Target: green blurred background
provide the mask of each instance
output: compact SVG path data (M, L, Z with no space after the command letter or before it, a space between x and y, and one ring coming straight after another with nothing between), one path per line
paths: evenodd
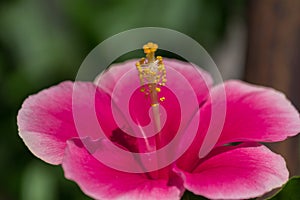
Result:
M77 71L84 58L94 47L107 38L122 31L137 27L154 26L169 28L185 33L203 45L214 58L225 78L244 78L243 70L246 58L246 20L248 4L243 0L177 0L153 1L103 0L99 1L93 0L9 0L0 2L0 131L0 200L29 200L88 199L80 190L76 184L65 179L61 167L46 164L32 155L19 137L16 122L17 113L24 99L29 95L65 80L74 80Z

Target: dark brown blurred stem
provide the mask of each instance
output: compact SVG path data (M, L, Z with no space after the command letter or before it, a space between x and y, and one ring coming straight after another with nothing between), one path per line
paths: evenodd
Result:
M253 83L260 84L273 87L285 93L288 97L299 110L300 106L300 49L300 0L248 0L248 49L245 76L246 80ZM295 137L279 143L270 145L273 150L283 155L287 162L291 175L300 174L299 167L299 137Z

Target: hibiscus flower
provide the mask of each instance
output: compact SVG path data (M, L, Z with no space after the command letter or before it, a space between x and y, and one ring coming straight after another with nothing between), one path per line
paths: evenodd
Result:
M44 161L54 165L62 165L66 177L76 182L85 194L97 199L180 199L185 190L213 199L243 199L256 197L283 185L288 179L289 175L284 159L271 151L259 142L274 142L281 141L300 132L300 115L283 94L270 88L255 86L235 79L212 87L212 80L209 74L203 70L188 63L154 56L157 46L151 43L143 47L147 57L139 61L133 60L114 65L96 78L95 82L76 82L66 81L29 97L24 102L17 116L20 137L33 154ZM221 131L217 125L212 110L214 105L220 109ZM166 152L165 147L170 143L174 144Z

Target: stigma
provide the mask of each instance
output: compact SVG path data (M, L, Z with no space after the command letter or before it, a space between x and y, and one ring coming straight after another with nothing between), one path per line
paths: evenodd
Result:
M152 106L153 106L157 105L159 101L163 101L166 99L163 97L158 98L158 94L157 93L161 92L161 86L165 85L167 80L166 77L166 71L165 66L164 66L162 57L160 56L155 57L155 53L158 49L158 45L151 42L149 42L143 46L144 53L146 54L146 58L142 58L136 63L136 67L138 71L141 87L142 85L141 92L142 92L146 93L144 94L149 95L151 96Z

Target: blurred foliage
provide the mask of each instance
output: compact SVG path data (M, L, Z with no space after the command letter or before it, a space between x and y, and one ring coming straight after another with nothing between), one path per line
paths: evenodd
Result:
M100 42L113 35L132 28L148 26L156 26L170 28L184 33L192 37L210 51L216 46L221 39L229 19L234 16L242 16L244 12L244 1L238 0L175 0L155 1L103 0L99 1L93 0L13 0L11 1L0 1L0 125L1 129L0 150L1 163L0 168L0 199L11 200L20 199L24 200L85 199L89 199L83 194L75 183L64 179L62 169L58 166L51 166L35 158L24 145L17 132L16 117L24 99L29 95L66 79L74 79L76 72L85 56Z

